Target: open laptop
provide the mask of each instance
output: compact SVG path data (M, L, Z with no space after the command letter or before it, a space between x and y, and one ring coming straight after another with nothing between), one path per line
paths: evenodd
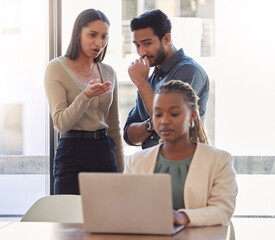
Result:
M82 198L84 222L84 228L87 232L100 233L116 233L139 234L148 234L171 235L181 230L184 226L174 226L173 221L172 206L171 183L170 175L166 174L157 174L143 175L112 173L80 173L79 176L80 191Z

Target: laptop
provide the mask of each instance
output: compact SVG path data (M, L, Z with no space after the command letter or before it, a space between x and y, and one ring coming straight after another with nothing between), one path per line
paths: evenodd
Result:
M80 193L82 197L84 224L85 231L93 233L114 233L137 234L146 234L171 235L181 230L185 226L174 226L173 222L172 205L171 182L170 175L166 174L152 174L144 175L113 173L80 173L79 177Z

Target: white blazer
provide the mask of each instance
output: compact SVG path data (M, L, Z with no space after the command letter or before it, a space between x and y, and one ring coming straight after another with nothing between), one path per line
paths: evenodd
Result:
M206 144L198 143L187 175L184 190L184 195L185 209L179 209L178 211L186 213L189 218L190 222L187 226L198 226L223 225L227 225L232 217L235 207L236 198L238 190L235 178L236 176L235 170L233 166L233 157L228 153ZM127 157L125 164L124 173L129 174L153 174L156 163L160 145L158 145L153 147L143 150L137 152L133 155Z

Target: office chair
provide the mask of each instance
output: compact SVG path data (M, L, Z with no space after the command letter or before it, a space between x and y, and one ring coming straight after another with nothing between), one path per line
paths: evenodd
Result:
M52 195L50 196L42 197L35 202L25 214L22 218L20 222L48 222L69 223L83 223L83 217L82 208L81 195Z

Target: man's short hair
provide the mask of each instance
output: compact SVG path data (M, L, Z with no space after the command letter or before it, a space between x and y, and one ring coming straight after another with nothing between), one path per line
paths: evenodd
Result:
M132 18L131 25L131 30L132 32L140 29L148 28L149 27L153 29L155 35L161 40L166 33L171 33L171 23L166 14L161 11L162 10L157 9L157 10L148 11L133 19Z

